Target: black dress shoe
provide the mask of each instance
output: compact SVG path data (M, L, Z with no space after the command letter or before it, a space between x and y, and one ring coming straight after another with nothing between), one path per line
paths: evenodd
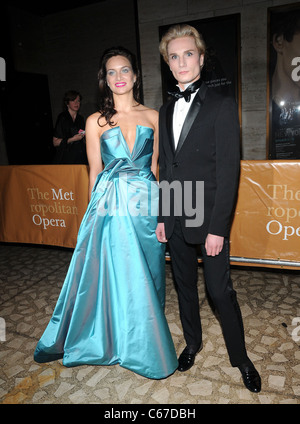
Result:
M261 391L261 379L259 374L252 363L249 365L243 365L239 367L239 368L241 372L244 384L246 388L252 392L253 392L257 393Z
M178 371L182 372L186 371L192 367L194 363L196 355L203 347L203 346L202 342L199 348L188 346L187 345L181 354L178 359Z

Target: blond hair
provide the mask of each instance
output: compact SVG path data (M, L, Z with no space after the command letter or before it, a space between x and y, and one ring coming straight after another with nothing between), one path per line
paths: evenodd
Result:
M159 50L165 61L167 63L169 62L168 57L168 45L170 41L178 38L185 37L193 37L195 41L196 46L200 55L205 53L206 46L202 36L195 28L187 24L178 24L169 28L162 38L159 46Z

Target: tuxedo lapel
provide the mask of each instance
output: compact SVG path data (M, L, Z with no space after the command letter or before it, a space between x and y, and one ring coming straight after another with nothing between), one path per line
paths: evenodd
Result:
M173 117L175 102L177 100L173 99L170 103L167 108L166 115L166 121L168 138L170 143L171 151L172 149L173 155L175 152L175 146L173 130Z
M202 104L203 104L204 98L207 90L207 86L204 84L202 84L196 96L195 97L191 106L184 122L181 133L179 138L175 155L176 156L182 147L191 128L195 120L195 119L199 112ZM173 135L173 130L172 133Z

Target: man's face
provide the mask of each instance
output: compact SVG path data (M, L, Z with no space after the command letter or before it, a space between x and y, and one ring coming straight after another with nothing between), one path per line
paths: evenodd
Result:
M193 37L188 36L175 39L170 41L168 45L168 61L170 69L173 74L174 78L178 81L180 87L184 89L185 84L191 83L199 79L201 72L201 68L203 64L204 58L204 54L200 55L196 46L195 41Z

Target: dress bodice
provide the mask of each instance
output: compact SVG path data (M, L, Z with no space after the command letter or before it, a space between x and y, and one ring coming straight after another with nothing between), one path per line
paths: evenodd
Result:
M105 167L117 159L121 159L127 162L127 164L139 169L151 167L153 147L154 132L152 128L139 125L136 125L136 133L135 140L132 152L131 152L119 126L114 127L109 129L102 134L100 139L102 160L103 160Z

